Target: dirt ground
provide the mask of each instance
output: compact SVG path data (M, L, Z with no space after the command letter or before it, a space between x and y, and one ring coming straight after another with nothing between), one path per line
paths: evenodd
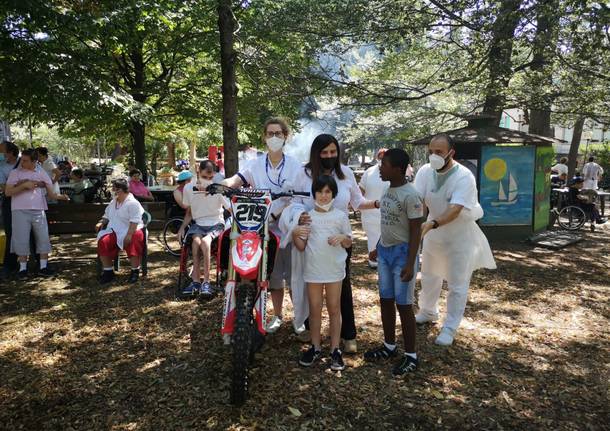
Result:
M367 364L359 354L345 357L348 368L338 375L327 370L328 361L311 369L300 368L296 362L302 347L287 325L269 338L252 371L250 400L239 410L228 405L229 351L219 336L222 302L221 296L205 304L173 301L178 261L163 252L156 232L151 238L150 275L137 286L126 285L126 260L121 280L110 287L100 288L95 279L94 243L92 237L67 235L54 238L55 262L60 271L56 279L1 282L0 293L0 429L36 430L110 430L255 429L301 430L320 429L490 429L593 430L610 429L610 231L584 232L585 241L556 252L513 241L493 244L498 270L477 272L473 278L466 315L454 345L445 349L433 344L439 325L418 328L419 371L402 379L393 379L390 364ZM381 331L375 273L366 266L363 235L356 229L353 278L359 348L361 352L381 342Z

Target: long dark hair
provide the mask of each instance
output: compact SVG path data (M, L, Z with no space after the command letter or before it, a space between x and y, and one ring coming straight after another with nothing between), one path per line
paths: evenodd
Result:
M337 149L337 158L333 169L339 179L344 180L345 176L341 168L341 151L340 146L336 138L329 134L319 134L314 140L311 147L309 161L305 166L306 173L312 178L318 178L322 173L323 169L320 155L323 149L331 144L335 144Z

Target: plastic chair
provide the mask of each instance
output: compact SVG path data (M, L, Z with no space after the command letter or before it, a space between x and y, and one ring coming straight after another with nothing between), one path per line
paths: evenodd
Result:
M151 214L145 211L142 216L142 221L144 226L141 229L144 235L144 245L141 262L141 271L143 277L147 276L148 272L147 262L148 260L148 231L147 227L152 220ZM120 271L120 252L115 259L113 265L115 271ZM101 263L98 258L98 272L102 271L101 270Z

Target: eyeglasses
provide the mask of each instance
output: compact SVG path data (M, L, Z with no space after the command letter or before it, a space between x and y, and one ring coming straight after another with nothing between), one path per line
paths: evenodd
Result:
M275 132L268 131L267 133L266 131L266 136L270 138L273 137L277 137L279 138L284 136L284 132L283 131L279 131Z

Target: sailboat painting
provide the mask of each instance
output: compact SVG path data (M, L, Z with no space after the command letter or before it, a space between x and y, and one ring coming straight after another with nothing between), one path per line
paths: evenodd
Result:
M518 186L516 181L512 173L509 173L508 190L508 195L504 189L503 182L501 181L498 182L499 187L498 190L498 198L496 201L492 201L491 204L492 206L507 205L512 205L517 202L518 194Z
M481 157L480 184L480 202L485 214L480 223L484 225L528 225L532 223L533 211L533 191L535 148L531 146L483 146Z

